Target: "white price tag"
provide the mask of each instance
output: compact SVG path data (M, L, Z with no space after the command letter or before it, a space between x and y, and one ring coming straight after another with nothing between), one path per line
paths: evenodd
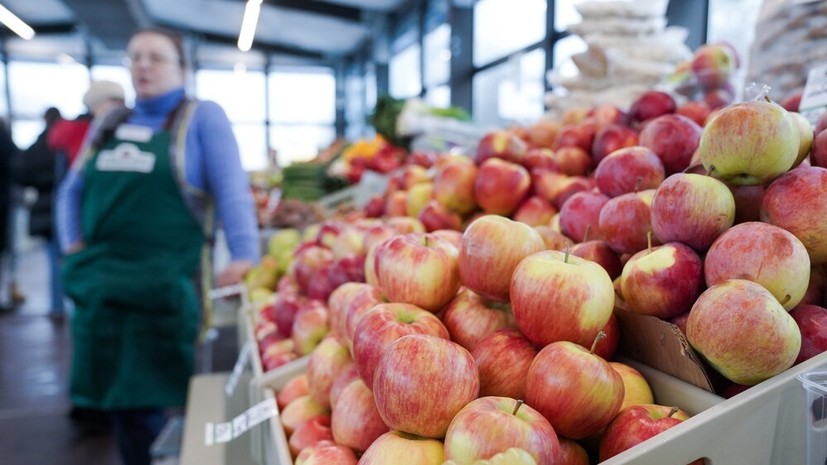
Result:
M275 399L267 399L255 405L236 417L231 422L217 423L207 423L205 427L205 442L207 446L211 445L228 442L240 436L257 425L269 419L278 415L278 410L276 404Z
M240 377L250 360L251 352L253 349L253 345L250 340L243 345L233 369L231 375L229 376L225 385L225 393L227 397L231 397L234 391Z
M827 62L816 66L810 70L799 107L799 113L804 116L814 125L820 116L827 108Z

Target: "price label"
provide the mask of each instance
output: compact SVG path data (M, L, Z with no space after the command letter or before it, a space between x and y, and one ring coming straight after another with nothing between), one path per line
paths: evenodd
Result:
M233 369L231 375L229 376L225 385L225 393L227 397L231 397L235 389L239 379L245 368L249 362L253 348L252 342L248 341L243 345Z
M827 108L827 62L816 66L810 70L799 107L799 113L806 117L813 126L820 116Z
M207 423L205 427L205 442L208 446L216 444L225 443L239 437L252 428L265 421L278 415L278 410L276 404L275 399L267 399L257 404L228 422L218 423Z

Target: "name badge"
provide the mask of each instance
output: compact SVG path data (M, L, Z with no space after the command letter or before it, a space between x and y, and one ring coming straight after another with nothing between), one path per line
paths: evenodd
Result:
M96 169L100 171L118 171L147 173L152 172L155 163L156 157L153 153L140 151L136 145L129 143L121 143L111 150L102 150L98 155L96 161Z
M148 127L129 124L123 124L116 129L115 136L118 139L137 142L148 142L151 138L153 134L153 130Z

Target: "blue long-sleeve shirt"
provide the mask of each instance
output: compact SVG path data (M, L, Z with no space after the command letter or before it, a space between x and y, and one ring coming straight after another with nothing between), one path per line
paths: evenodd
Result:
M185 181L196 189L210 193L214 199L219 221L223 228L232 259L258 262L260 245L255 216L253 201L246 174L241 166L238 147L226 114L217 103L209 101L201 101L197 107L186 135ZM58 235L61 246L64 251L72 244L82 239L81 214L81 204L84 187L83 169L86 159L79 158L70 171L58 191L56 208ZM149 127L156 131L161 128L168 114L185 95L182 88L157 97L138 100L128 122L132 124Z

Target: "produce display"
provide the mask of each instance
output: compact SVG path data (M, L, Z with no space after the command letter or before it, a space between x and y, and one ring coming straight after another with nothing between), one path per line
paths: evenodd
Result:
M331 218L303 231L283 232L271 239L269 255L247 278L255 310L256 338L265 372L305 356L309 367L275 394L294 463L446 465L600 463L690 418L681 405L660 405L643 374L620 360L623 335L630 316L669 325L682 342L682 350L711 381L707 388L723 396L735 395L827 350L827 338L820 334L827 318L827 226L820 219L827 214L827 115L813 129L794 112L764 98L712 108L700 94L684 102L667 92L648 89L626 107L607 104L565 112L560 118L486 134L472 155L408 156L391 174L387 188L360 211Z

